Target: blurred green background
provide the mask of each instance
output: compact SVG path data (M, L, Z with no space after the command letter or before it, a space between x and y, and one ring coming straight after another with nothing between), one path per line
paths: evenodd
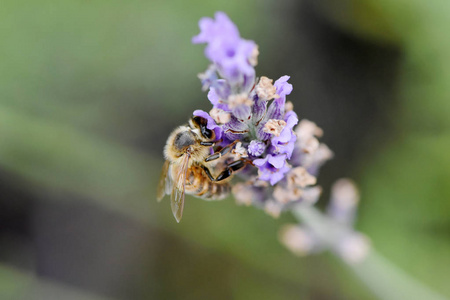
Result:
M450 28L450 2L442 0L356 0L140 1L51 1L3 0L0 9L0 299L376 299L346 267L328 253L299 259L293 256L277 242L277 232L281 225L294 220L289 214L275 220L256 209L236 206L233 199L212 203L192 198L187 199L183 221L177 225L172 216L168 199L159 204L155 200L155 189L163 161L162 152L165 140L174 127L187 121L195 109L210 110L210 105L196 75L207 68L202 46L190 44L191 37L198 33L197 21L203 16L212 16L216 10L224 10L239 27L242 36L258 42L260 53L257 74L275 78L288 74L295 89L290 97L300 117L314 121L325 130L324 140L337 156L323 168L319 182L326 190L318 206L325 206L329 185L339 177L350 176L360 185L362 200L357 227L372 238L374 247L414 277L450 297L450 130L450 40L447 36Z

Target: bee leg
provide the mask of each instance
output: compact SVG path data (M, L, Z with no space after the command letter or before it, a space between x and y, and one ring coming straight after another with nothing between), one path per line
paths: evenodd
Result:
M237 160L227 165L226 169L217 176L217 178L214 178L207 167L203 166L202 167L206 173L209 179L214 182L221 181L231 176L233 172L238 170L244 167L248 162L245 160Z
M209 179L213 182L215 181L215 179L212 175L209 170L206 166L202 166L202 167Z
M234 161L227 165L226 169L217 176L216 181L220 181L225 179L229 177L233 172L245 167L248 162L249 161L245 160L241 159L241 160Z
M237 142L237 140L235 141L229 145L223 148L219 151L209 156L205 159L205 162L207 162L218 159L228 153L231 149Z
M214 142L203 142L205 141L200 142L200 145L204 146L211 147L215 146L217 143L221 143L222 141L222 139L218 140Z

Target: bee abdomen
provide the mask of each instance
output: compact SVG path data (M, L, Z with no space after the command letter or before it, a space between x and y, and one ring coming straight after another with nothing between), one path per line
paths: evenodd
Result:
M230 184L226 182L224 183L212 182L205 176L204 171L200 168L196 168L192 167L189 171L187 175L186 188L186 193L191 194L206 200L220 200L226 197L230 193L231 189Z
M201 192L197 194L200 197L206 200L219 200L223 199L228 195L231 190L231 186L228 183L220 184L210 182L206 181L204 186Z

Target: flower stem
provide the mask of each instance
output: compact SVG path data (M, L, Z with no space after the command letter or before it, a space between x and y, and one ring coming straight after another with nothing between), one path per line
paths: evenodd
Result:
M342 260L360 279L379 299L390 300L408 299L409 300L444 300L448 298L433 290L424 284L415 279L392 263L376 251L375 249L371 248L367 256L362 260L358 262L352 263ZM331 250L336 249L337 243L344 232L348 231L349 229L326 216L313 206L307 205L297 205L292 211L295 217L311 230L319 240ZM338 254L337 257L341 258Z

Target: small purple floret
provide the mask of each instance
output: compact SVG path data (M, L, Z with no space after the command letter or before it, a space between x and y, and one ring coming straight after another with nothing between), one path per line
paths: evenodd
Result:
M286 96L290 94L293 90L293 86L289 83L287 82L290 78L291 77L286 75L281 77L276 81L275 80L274 86L276 87L276 91L279 98L278 98L274 100L280 104L280 105L284 105L286 100Z
M252 156L257 157L263 154L266 148L266 144L258 140L252 140L249 145L248 147L248 151Z
M228 80L232 83L241 83L244 87L246 82L250 77L253 82L255 76L255 72L253 67L249 61L256 45L253 41L242 39L236 26L228 17L224 12L217 12L215 15L215 20L210 18L201 18L199 25L201 31L199 35L195 36L192 40L193 43L207 43L205 50L205 56L217 66L217 70L222 77Z
M290 159L294 149L296 139L296 135L293 131L293 127L298 123L298 119L296 114L292 111L286 113L284 119L287 125L283 129L278 137L276 136L272 137L271 142L272 148L271 146L271 151L276 154L286 154L287 159Z
M216 20L208 17L201 18L199 22L200 31L202 31L198 35L193 37L192 40L193 43L208 43L212 42L216 39L222 37L232 40L236 39L240 37L238 29L235 25L224 12L216 12L215 15Z
M278 155L274 156L269 153L265 158L253 160L254 165L258 167L259 171L259 180L269 181L271 185L275 185L279 181L284 178L284 174L288 172L290 169L286 162L286 155Z

